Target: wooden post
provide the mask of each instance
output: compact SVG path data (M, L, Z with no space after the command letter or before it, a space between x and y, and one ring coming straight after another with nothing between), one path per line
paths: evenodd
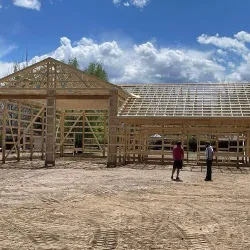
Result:
M85 145L84 146L85 136L85 110L83 110L82 119L82 155L84 155Z
M107 131L105 130L107 130L106 126L107 118L107 113L105 110L104 115L104 131L103 146L103 157L105 157L106 150L105 147L106 147L107 133L106 135Z
M243 153L242 151L243 155L242 158L242 162L245 163L245 159L246 147L245 143L246 141L246 133L244 133L242 134L243 138L242 143L242 147Z
M123 154L122 165L125 165L126 163L126 144L127 146L126 137L126 127L125 123L122 123L122 132L123 138L122 142L123 144Z
M246 148L246 160L245 158L246 163L249 163L248 160L250 145L250 140L249 142L250 137L249 139L250 135L249 130L247 133L247 138L246 145L247 143Z
M216 164L218 164L218 156L219 146L218 135L216 135Z
M42 138L41 142L42 140L41 144L42 142L41 149L42 153L41 156L41 160L44 160L44 146L45 140L44 141L45 137L44 139L45 132L44 134L45 130L45 124L44 119L45 121L45 117L44 113L45 111L43 108L42 115Z
M6 159L6 126L7 110L7 103L5 100L4 105L3 119L3 123L2 138L2 160L3 164L5 163Z
M46 144L45 163L46 168L49 165L55 166L55 132L56 125L55 127L56 115L56 105L55 90L47 90L46 117Z
M34 139L33 138L34 128L33 130L34 126L34 122L31 126L30 133L30 161L34 160L33 159L33 147L34 143L33 142ZM31 107L31 123L33 120L34 112L33 105Z
M108 152L107 167L116 167L117 165L117 132L116 134L117 119L118 91L116 90L112 90L110 91L109 106L109 137Z
M189 137L188 133L186 139L187 137L186 141L187 139L187 159L186 159L188 164L189 160Z
M237 168L239 165L239 133L237 133Z
M17 147L17 159L19 163L20 160L20 146L21 142L20 144L21 130L21 104L22 103L18 102L18 127L17 142L18 140Z
M60 127L60 142L62 142L62 141L64 138L64 131L65 115L65 111L63 111L61 112ZM60 156L63 157L64 155L64 144L65 143L60 143Z
M164 124L162 127L162 134L161 132L162 138L162 147L161 152L162 150L161 155L162 153L162 159L161 160L163 165L164 163Z

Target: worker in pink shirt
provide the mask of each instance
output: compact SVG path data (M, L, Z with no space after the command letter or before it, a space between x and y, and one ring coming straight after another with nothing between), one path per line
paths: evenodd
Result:
M174 159L172 174L171 178L173 181L173 176L175 172L176 168L177 170L177 174L176 179L177 181L180 180L179 175L180 169L182 169L183 163L184 154L184 150L182 146L181 147L181 143L179 140L176 144L176 145L173 149L173 161Z

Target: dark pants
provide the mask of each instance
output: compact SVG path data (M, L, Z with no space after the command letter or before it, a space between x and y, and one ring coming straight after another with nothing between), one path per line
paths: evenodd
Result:
M207 169L206 180L212 180L212 161L214 160L208 160L208 158L206 163L207 165Z

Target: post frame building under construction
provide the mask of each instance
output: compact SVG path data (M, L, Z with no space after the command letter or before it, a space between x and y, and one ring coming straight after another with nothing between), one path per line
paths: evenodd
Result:
M250 83L215 83L193 84L132 84L116 85L106 82L63 63L51 58L47 59L0 79L0 91L1 145L2 163L11 160L33 159L37 157L45 160L45 166L55 165L56 156L73 155L99 155L107 157L107 166L114 166L134 162L156 162L166 164L172 161L172 147L177 140L181 140L185 150L185 161L198 164L204 160L204 143L209 139L215 149L215 159L218 164L249 164L250 150Z

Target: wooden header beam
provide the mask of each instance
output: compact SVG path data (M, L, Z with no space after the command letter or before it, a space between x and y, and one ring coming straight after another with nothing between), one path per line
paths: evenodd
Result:
M118 116L118 120L120 123L124 122L128 124L141 125L182 125L182 124L190 126L193 125L197 126L202 125L239 125L243 127L249 127L250 125L250 117L200 117L202 118L196 117L160 117L152 116L140 117L126 116L128 117L122 116Z

